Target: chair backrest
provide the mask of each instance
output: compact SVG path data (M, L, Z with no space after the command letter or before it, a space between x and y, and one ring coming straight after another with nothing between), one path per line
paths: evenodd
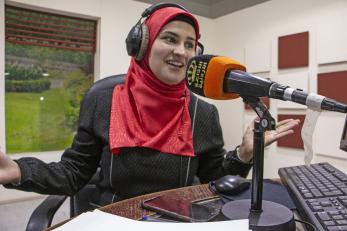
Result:
M82 213L83 212L94 209L95 208L90 201L96 189L96 185L99 179L100 171L99 167L97 171L93 176L89 182L79 191L74 195L70 197L70 217L73 217ZM94 84L90 89L89 92L98 91L106 89L113 89L115 85L124 83L125 79L125 74L118 74L120 75L115 75L104 78L97 81Z
M119 75L114 75L107 77L106 77L95 82L91 88L90 88L89 92L98 91L105 89L114 88L115 85L124 83L125 81L125 74L117 74Z

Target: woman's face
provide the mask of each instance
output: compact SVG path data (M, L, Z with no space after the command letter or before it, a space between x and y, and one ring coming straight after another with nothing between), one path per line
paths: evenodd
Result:
M189 24L185 22L181 21L172 21L167 24L162 28L154 42L149 56L149 64L150 68L154 74L160 81L169 85L175 85L181 82L185 77L188 60L195 55L195 37L196 37L194 28Z

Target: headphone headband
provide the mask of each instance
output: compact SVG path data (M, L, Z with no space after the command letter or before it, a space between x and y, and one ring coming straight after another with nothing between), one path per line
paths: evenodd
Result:
M172 3L157 3L152 5L146 9L145 10L141 15L143 17L147 17L151 15L151 14L157 10L162 9L160 8L170 7L174 7L179 8L187 12L188 12L188 10L182 6L178 4Z

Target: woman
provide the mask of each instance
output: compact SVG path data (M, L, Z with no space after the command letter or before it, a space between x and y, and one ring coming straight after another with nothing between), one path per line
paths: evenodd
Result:
M193 15L178 7L164 7L154 11L144 22L149 31L148 44L143 58L132 58L125 83L96 91L90 90L86 95L81 107L78 130L71 147L64 152L60 162L46 164L36 158L24 158L13 161L0 152L0 182L7 187L47 194L63 194L72 195L86 184L100 164L101 168L98 191L95 196L95 203L102 205L127 198L151 192L191 185L196 175L203 184L227 174L247 175L251 167L252 151L252 136L251 127L247 130L239 149L227 153L223 148L223 137L216 108L191 94L186 88L184 80L188 60L194 56L199 34L199 24ZM286 120L278 124L277 130L266 135L266 144L271 143L281 137L293 132L292 128L299 123L295 120Z

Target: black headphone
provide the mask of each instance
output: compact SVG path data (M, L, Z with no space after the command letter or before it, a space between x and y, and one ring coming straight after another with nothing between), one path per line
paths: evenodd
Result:
M128 34L128 35L126 39L126 47L128 55L133 57L138 61L142 60L146 52L147 47L149 38L149 34L148 30L147 25L144 24L141 20L148 17L154 12L162 8L169 7L174 7L179 8L187 12L189 11L182 6L174 3L157 3L159 4L154 4L147 8L141 15L141 17L135 26L134 25ZM198 54L202 54L204 49L203 45L199 42L198 41L198 45L197 52Z

